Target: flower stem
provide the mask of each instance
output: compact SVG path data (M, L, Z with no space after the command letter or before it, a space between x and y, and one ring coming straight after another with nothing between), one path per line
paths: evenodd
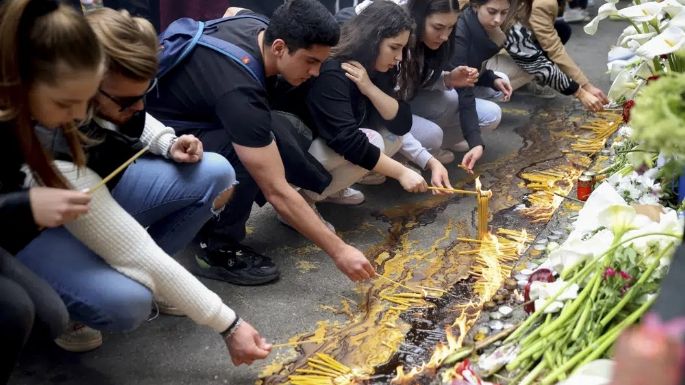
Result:
M654 300L653 298L642 305L614 328L613 328L607 333L609 336L605 342L600 347L594 351L579 364L583 365L596 359L604 353L627 327L635 323L650 307Z
M573 341L578 340L585 326L585 324L590 314L590 311L592 308L593 301L587 300L585 304L579 320L575 326L571 338Z
M520 384L521 385L528 385L532 384L539 375L544 369L546 365L543 359L532 371L530 371L522 380Z
M660 260L666 252L671 250L672 244L667 245L655 259L655 260L641 276L614 308L610 312L604 316L599 324L603 327L607 325L628 303L636 294L643 283L651 276L654 271L660 264Z
M540 335L546 337L554 331L565 322L573 315L577 313L578 308L584 303L585 298L589 296L594 286L594 283L597 278L596 274L592 279L591 284L586 285L586 287L581 291L580 295L563 309L559 317L558 317L543 329L540 333Z
M542 380L541 385L550 385L556 381L559 376L567 372L578 364L583 364L592 360L602 355L611 345L616 339L622 330L636 321L651 305L654 299L646 302L624 320L602 336L597 339L592 343L565 363L554 370Z

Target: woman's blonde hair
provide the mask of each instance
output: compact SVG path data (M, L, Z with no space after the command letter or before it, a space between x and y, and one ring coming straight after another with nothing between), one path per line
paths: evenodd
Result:
M54 85L61 79L86 71L102 72L104 61L104 55L97 38L83 16L70 7L55 0L5 0L0 7L0 122L8 122L16 137L25 160L41 184L52 187L68 188L68 183L53 165L52 158L43 148L36 135L30 110L29 91L35 83ZM86 163L78 132L73 123L63 127L75 163L81 167Z
M158 55L159 45L156 32L151 23L145 19L131 16L126 10L117 11L109 8L102 8L90 12L85 16L88 22L94 30L104 49L109 63L108 71L119 74L137 80L149 80L155 77L158 67Z

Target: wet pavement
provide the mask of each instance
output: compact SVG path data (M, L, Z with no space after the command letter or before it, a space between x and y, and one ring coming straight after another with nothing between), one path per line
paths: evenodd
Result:
M363 317L375 308L368 293L381 293L364 286L359 290L340 273L326 255L303 238L277 221L273 210L269 205L254 210L249 223L247 244L274 258L283 273L278 283L260 287L240 287L209 280L202 280L270 341L278 343L286 342L293 336L325 331L341 338L326 341L327 351L335 352L340 360L352 365L373 364L382 373L390 374L400 361L408 368L428 358L434 342L442 338L442 325L453 322L456 316L449 306L460 301L436 300L437 307L422 310L415 318L407 311L392 320L398 332L388 326L388 335L380 335L379 318ZM196 326L186 318L161 316L129 334L105 334L103 346L92 353L66 354L54 345L33 343L27 350L10 384L220 384L243 385L252 384L264 373L278 373L281 365L299 357L292 348L276 349L267 362L259 362L251 367L234 368L230 363L222 340L209 329ZM463 300L472 295L468 286L453 285L468 276L474 260L457 254L461 249L456 237L475 237L474 199L462 197L433 197L428 194L409 194L402 191L398 183L390 181L380 186L359 186L368 198L364 204L352 207L321 204L320 211L344 239L362 250L392 279L431 280L432 286L447 289ZM560 154L559 138L549 133L583 121L587 118L573 98L560 96L549 101L515 94L511 102L503 105L504 115L500 128L485 138L487 149L479 167L485 188L491 188L495 195L491 204L494 226L517 229L523 226L510 209L520 202L525 192L518 174L523 170L555 161ZM606 22L595 37L585 36L580 25L573 25L574 34L567 48L595 85L606 90L609 85L605 64L607 51L624 26L620 23ZM448 168L452 180L470 187L465 174L453 165ZM192 247L177 258L190 266L193 251ZM534 232L543 230L544 224L527 225ZM267 377L266 383L279 383L285 378ZM379 377L377 383L387 383L388 377Z

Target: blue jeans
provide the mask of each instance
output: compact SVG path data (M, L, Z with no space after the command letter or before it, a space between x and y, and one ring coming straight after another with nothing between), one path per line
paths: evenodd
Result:
M213 215L212 205L215 197L235 183L235 172L226 159L216 153L205 153L201 162L194 164L179 164L158 157L142 158L128 168L112 192L114 199L143 226L148 227L148 231L162 249L171 255L183 249ZM74 237L63 227L45 230L16 256L40 277L47 281L59 294L66 305L72 319L99 330L112 331L129 331L139 326L149 315L153 296L148 288L118 272Z

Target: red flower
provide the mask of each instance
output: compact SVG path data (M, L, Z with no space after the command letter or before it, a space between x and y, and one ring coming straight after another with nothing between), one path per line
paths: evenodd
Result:
M619 273L622 279L627 280L632 280L632 276L626 272L622 271L619 272Z
M605 279L610 277L614 277L616 275L616 271L613 268L609 267L605 270L605 271L603 275ZM623 273L622 271L621 273Z
M628 123L630 119L630 112L632 108L633 108L635 104L634 100L630 99L632 100L627 100L623 105L623 121L624 123Z
M654 75L647 78L647 84L651 83L650 82L658 80L660 77L660 75Z

